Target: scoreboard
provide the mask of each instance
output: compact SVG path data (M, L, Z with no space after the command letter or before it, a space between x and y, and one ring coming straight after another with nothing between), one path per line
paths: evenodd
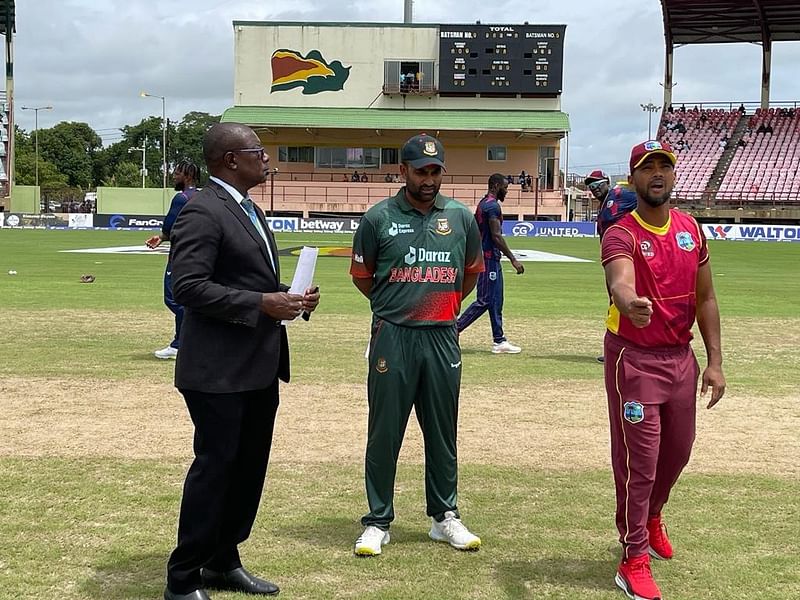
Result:
M562 93L563 69L563 47L566 25L439 25L439 93L478 94L485 96L518 94L552 96Z

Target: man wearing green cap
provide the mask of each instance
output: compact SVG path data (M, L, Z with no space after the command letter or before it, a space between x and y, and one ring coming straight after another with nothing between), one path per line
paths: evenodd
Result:
M376 556L390 539L389 526L394 518L393 495L397 460L412 405L422 430L425 447L425 479L427 514L433 519L429 536L461 550L477 550L482 542L462 524L457 506L457 466L456 433L462 359L455 325L462 299L474 288L478 273L484 269L479 231L472 213L462 204L439 193L444 167L444 150L438 139L422 133L407 140L401 151L401 171L406 183L395 196L383 200L365 213L354 238L350 273L356 286L370 301L373 317L368 359L368 429L365 468L365 479L369 513L360 520L365 529L354 545L355 555Z

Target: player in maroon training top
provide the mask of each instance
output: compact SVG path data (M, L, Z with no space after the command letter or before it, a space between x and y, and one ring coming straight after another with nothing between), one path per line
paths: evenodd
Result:
M690 345L695 317L706 348L709 363L702 374L702 394L713 388L708 408L713 407L724 394L719 311L714 292L706 240L694 218L668 206L675 179L675 156L667 144L649 140L632 148L629 180L638 195L637 208L607 229L602 240L602 259L611 300L605 342L605 383L608 397L612 461L617 497L616 522L624 552L615 580L630 599L653 600L662 598L651 572L649 558L670 559L673 551L660 514L678 477L688 461L695 435L696 396L699 367Z

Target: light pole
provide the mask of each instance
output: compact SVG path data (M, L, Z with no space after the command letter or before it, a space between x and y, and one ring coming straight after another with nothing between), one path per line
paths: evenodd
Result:
M53 106L47 106L31 107L21 106L21 110L33 110L35 113L35 186L39 187L38 164L38 157L39 153L38 140L38 112L41 110L52 110ZM9 135L13 135L12 131Z
M166 190L167 172L167 154L166 141L167 127L165 111L165 97L163 96L152 94L142 91L140 95L143 97L151 97L160 99L162 103L162 149L163 164L162 166L163 170L162 177L162 190Z
M662 107L654 105L652 101L647 104L640 104L643 111L648 112L648 140L652 139L651 127L652 123L652 113L659 111Z
M142 151L142 166L141 170L142 178L142 188L145 188L145 180L147 172L146 167L146 154L147 138L146 134L145 134L143 143L141 147L135 147L129 148L128 152L138 151Z

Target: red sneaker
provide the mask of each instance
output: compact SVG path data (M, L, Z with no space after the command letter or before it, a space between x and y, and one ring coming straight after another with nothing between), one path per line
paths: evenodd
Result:
M624 560L619 565L615 578L616 585L632 600L661 600L662 596L658 587L653 578L650 566L650 556L645 554Z
M666 525L662 522L661 513L648 520L646 528L647 528L649 541L649 553L654 558L662 560L670 560L673 556L673 549L668 537Z

